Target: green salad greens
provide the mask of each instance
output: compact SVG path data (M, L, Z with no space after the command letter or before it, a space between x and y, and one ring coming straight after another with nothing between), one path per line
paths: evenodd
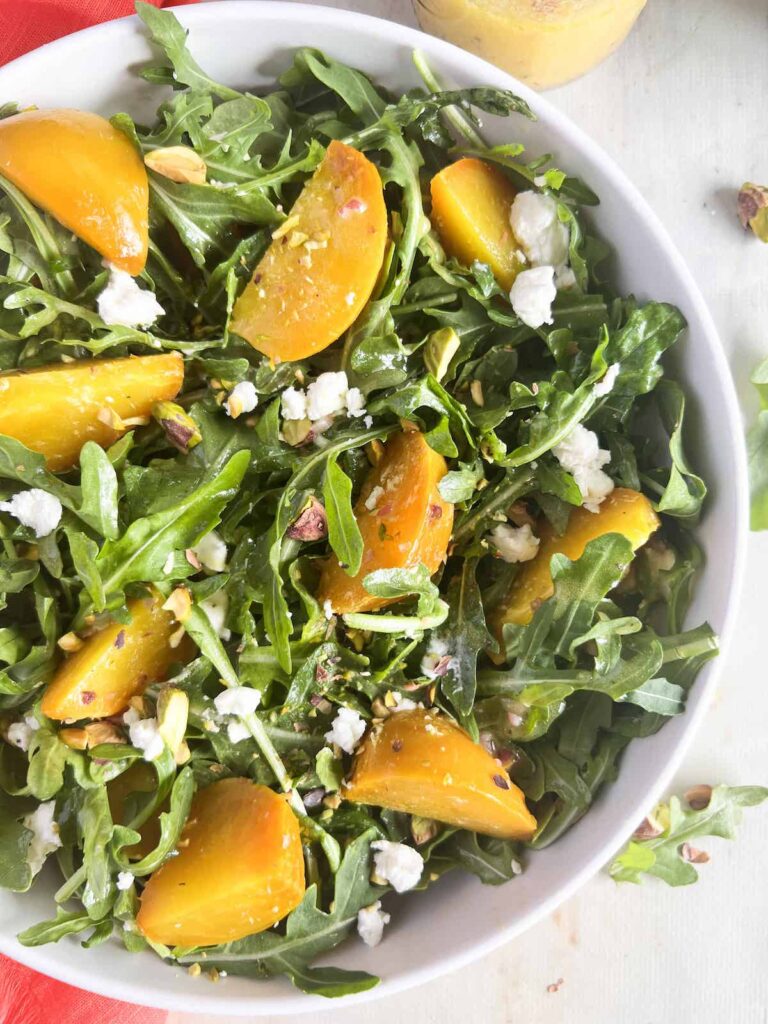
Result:
M321 964L358 923L393 887L371 845L384 840L419 852L419 889L457 868L489 884L504 883L581 818L618 771L623 749L682 712L699 669L718 647L706 622L689 629L685 616L702 557L695 526L707 491L683 451L685 390L665 373L662 357L686 329L678 309L617 294L602 271L609 247L592 233L584 209L599 201L586 185L515 143L514 119L534 117L523 100L498 88L443 90L417 54L424 87L393 96L355 70L314 49L299 49L271 91L245 93L212 80L194 60L174 14L137 4L161 59L140 72L162 101L151 126L118 112L111 120L142 154L184 145L204 161L206 181L178 181L150 170L150 243L140 287L154 295L164 313L147 327L106 322L97 310L109 276L97 253L0 177L0 369L13 372L107 357L176 352L184 358L184 388L147 422L128 424L111 448L85 443L76 468L58 474L16 438L0 435L0 709L0 885L24 893L42 868L59 879L51 918L21 933L27 946L83 934L86 948L111 939L178 963L260 978L283 974L304 991L335 997L370 988L377 978ZM374 293L339 342L305 359L272 363L229 327L232 308L333 139L363 152L379 168L389 217L389 242ZM165 945L145 938L135 921L146 880L176 853L195 793L228 777L245 777L287 794L301 826L307 888L300 904L275 927L206 949ZM344 800L354 747L364 727L398 713L398 706L435 708L484 746L522 790L538 825L529 843L488 836L408 813ZM550 321L529 327L482 260L467 266L449 257L430 218L429 181L460 156L482 157L520 191L547 197L568 245ZM393 603L340 615L317 599L318 572L331 554L354 574L364 561L364 541L354 507L372 463L405 422L448 462L438 492L455 513L447 560L433 576L424 564L380 568L366 577L366 591ZM110 623L130 627L128 605L150 585L182 623L195 655L177 659L125 715L66 723L45 716L40 700L65 659ZM593 446L604 494L615 486L647 495L662 524L640 550L618 532L597 536L574 561L559 551L550 559L554 595L534 603L531 620L492 628L492 617L530 557L511 548L565 532L574 510L588 500L588 476L562 448L576 437ZM288 401L325 374L340 374L348 405L307 422L286 415ZM154 781L119 807L112 796L118 779L140 766ZM509 119L508 144L488 147L479 132L483 114ZM153 840L136 855L142 825L159 817ZM55 526L42 524L48 495L62 506ZM226 714L214 699L237 686L236 699ZM38 506L32 518L21 496L32 489ZM396 927L397 899L385 901Z

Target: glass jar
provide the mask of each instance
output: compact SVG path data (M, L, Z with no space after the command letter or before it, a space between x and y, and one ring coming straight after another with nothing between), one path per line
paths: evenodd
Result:
M624 40L645 5L646 0L414 0L415 11L424 30L458 45L490 61L536 89L547 89L564 83L588 71L611 53Z

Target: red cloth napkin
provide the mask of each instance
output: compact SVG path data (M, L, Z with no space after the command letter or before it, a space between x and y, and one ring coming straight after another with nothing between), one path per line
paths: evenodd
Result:
M166 1011L150 1009L91 994L49 978L0 955L0 1024L165 1024L167 1017Z
M0 1024L129 1024L166 1024L167 1012L137 1006L92 994L53 980L0 955ZM134 13L134 0L0 0L0 65L59 37L102 22ZM149 0L157 7L176 6L196 0Z
M0 65L55 39L98 23L135 13L133 0L0 0ZM195 0L148 0L157 7L166 7L195 2Z

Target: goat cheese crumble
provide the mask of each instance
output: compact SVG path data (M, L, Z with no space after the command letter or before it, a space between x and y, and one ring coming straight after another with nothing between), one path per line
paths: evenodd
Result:
M347 374L343 371L323 373L307 387L307 416L313 421L345 411L348 391Z
M594 387L594 395L597 397L603 397L610 393L614 386L620 370L620 363L610 365L603 377Z
M392 694L394 702L393 706L389 710L394 713L404 711L412 710L423 707L423 704L415 701L411 698L405 696L397 691Z
M530 264L534 267L544 266L557 267L566 264L568 259L569 233L567 226L559 220L556 202L551 196L532 191L518 193L513 202L510 212L510 222L515 238L522 248Z
M288 420L302 420L307 419L307 397L304 391L293 387L289 387L282 392L281 401L281 408L283 419Z
M24 817L23 822L24 827L33 833L25 855L33 876L37 875L41 869L48 855L62 846L58 824L54 819L55 801L51 800L40 804L33 812Z
M611 461L610 451L600 449L597 434L578 423L563 440L551 450L563 468L572 475L582 494L582 504L587 510L596 514L601 503L614 488L614 482L601 468Z
M110 264L105 264L110 273L107 285L97 298L97 304L99 315L104 322L112 326L123 326L135 328L147 328L153 324L159 316L164 315L165 310L158 302L153 292L140 288L135 278L126 272Z
M557 293L554 281L554 274L552 266L538 266L531 269L522 271L517 275L510 291L510 301L515 314L528 326L535 329L553 322L552 305Z
M17 747L24 752L27 752L33 735L39 728L39 722L31 715L26 715L22 721L12 723L7 729L6 738L9 743Z
M129 871L120 871L117 876L116 882L116 886L119 891L126 891L131 888L134 882L134 875Z
M339 414L344 413L352 417L364 416L366 412L364 395L357 387L349 388L347 374L343 371L322 373L303 391L293 386L284 390L281 397L281 412L284 420L303 420L308 419L314 422L322 421Z
M235 715L240 716L253 713L259 705L261 700L261 693L257 690L247 686L233 686L224 690L215 697L214 704L217 712L222 715Z
M363 735L366 728L366 722L355 710L340 706L330 728L324 737L328 743L335 744L347 753L352 754Z
M251 735L247 727L240 721L235 719L227 722L227 734L231 743L236 744L248 739Z
M219 590L199 603L199 607L204 611L211 625L221 639L229 640L231 636L231 630L226 627L225 623L229 605L229 599L227 593L223 590Z
M381 900L359 910L357 918L357 930L364 943L370 947L375 947L380 943L385 925L390 922L390 915L381 909Z
M156 718L142 718L137 710L129 709L123 716L123 721L128 727L131 744L142 752L144 760L151 762L161 756L165 748L165 743L159 731L159 725Z
M248 381L244 381L237 384L229 394L225 406L228 415L232 418L236 418L243 413L248 413L253 411L258 406L258 397L254 384Z
M507 524L499 524L490 532L490 539L497 553L505 562L513 564L530 561L537 555L540 543L539 538L534 535L529 524L518 527Z
M448 643L441 638L431 637L427 650L420 663L420 670L423 675L431 679L437 678L445 674L456 666L456 659L449 655Z
M62 514L62 505L58 498L39 488L33 488L13 495L8 501L0 501L0 510L7 512L19 521L22 525L32 529L38 539L48 535L56 529L60 522Z
M378 840L371 843L371 848L374 852L374 871L377 876L393 886L396 892L401 893L414 888L418 883L423 872L424 862L420 853L413 848L404 844L385 840Z
M190 548L203 567L215 572L221 572L226 568L227 556L227 546L220 536L215 530L210 530L197 544ZM168 571L172 571L173 561Z

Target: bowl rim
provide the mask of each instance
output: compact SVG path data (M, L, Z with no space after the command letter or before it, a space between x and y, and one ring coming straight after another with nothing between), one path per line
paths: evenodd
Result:
M455 45L411 27L360 12L288 0L215 0L173 9L185 27L193 31L214 13L217 20L226 20L230 15L264 17L287 24L318 18L346 33L354 31L386 42L424 51L436 64L459 65L476 79L513 90L554 124L565 148L571 147L598 159L611 188L632 207L647 225L655 243L665 253L700 320L706 340L705 345L722 383L726 433L732 444L732 487L738 532L735 538L731 578L720 633L720 654L709 667L708 678L700 682L697 705L686 712L680 738L636 807L627 813L627 820L637 821L662 797L690 746L709 707L729 650L743 588L748 532L749 487L742 416L729 364L713 319L697 283L664 225L639 191L609 154L550 100L491 63ZM179 994L157 987L137 993L133 984L118 977L92 976L88 958L83 956L83 968L73 976L72 968L59 963L52 947L22 947L13 937L0 933L0 953L54 979L114 999L145 1005L173 1011L223 1013L233 1017L311 1013L355 1006L406 990L466 966L512 940L551 913L599 871L627 838L630 827L615 828L580 870L548 895L519 922L494 930L486 938L436 963L415 965L381 981L377 987L334 1002L287 988L286 994L242 999L190 987L189 993ZM0 86L7 69L35 71L47 54L71 52L75 56L84 38L106 42L143 29L136 14L89 27L46 44L0 67Z

